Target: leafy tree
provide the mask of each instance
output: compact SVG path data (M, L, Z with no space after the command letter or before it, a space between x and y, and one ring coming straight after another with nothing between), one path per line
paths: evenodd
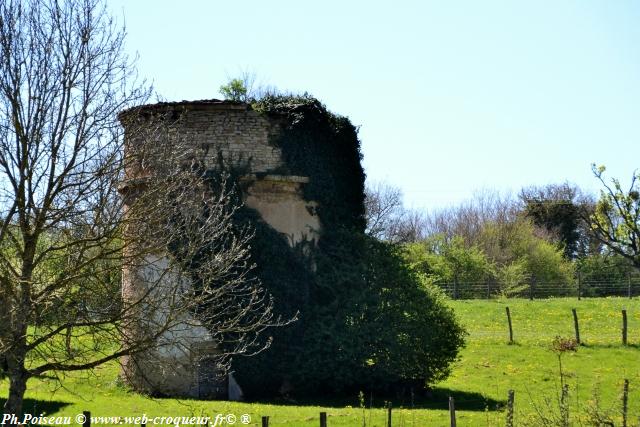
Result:
M428 280L403 265L402 249L387 243L366 240L367 247L365 260L369 266L368 276L369 290L357 299L357 307L368 307L363 310L363 318L372 320L367 325L355 323L355 330L365 325L369 341L374 338L373 346L374 352L365 361L368 367L366 374L370 375L373 381L378 376L380 382L386 377L396 379L395 383L420 385L431 384L448 376L451 366L464 342L464 330L456 319L451 309L447 307L442 294ZM387 328L383 325L394 325Z
M320 394L353 393L363 389L386 393L402 387L412 387L417 391L434 382L446 377L464 341L464 331L436 288L422 275L406 266L402 258L400 247L358 233L343 230L332 237L336 244L315 255L316 268L315 275L300 269L300 261L292 261L290 265L309 282L293 284L310 286L308 293L295 298L308 300L300 305L300 321L290 327L277 330L272 348L250 359L237 359L235 365L237 378L248 396L287 394L296 396ZM280 249L286 250L286 243Z
M314 333L326 338L318 340L308 337L315 344L306 346L301 370L303 381L318 381L325 386L324 392L355 391L362 388L385 391L394 386L413 386L417 389L446 377L463 343L463 330L437 291L413 271L404 266L399 247L369 238L344 236L357 241L346 247L361 247L360 254L345 251L338 259L338 253L330 254L319 260L319 268L329 262L342 268L325 270L318 278L321 289L328 286L337 297L315 309L311 320L320 324L330 315L338 319L329 329L317 328ZM335 338L328 341L328 335ZM349 274L336 274L341 271Z
M562 289L573 284L574 269L573 264L564 258L562 250L555 245L536 233L536 227L527 220L521 219L514 222L502 224L490 223L484 225L479 241L479 246L496 265L500 269L508 268L513 270L508 274L513 274L517 272L520 278L526 277L539 283L543 283L551 288Z
M473 296L485 291L487 282L494 284L502 295L510 296L522 291L534 280L543 285L550 292L564 291L569 286L573 286L574 265L564 258L561 250L552 243L535 234L536 228L525 219L512 223L484 223L478 238L478 246L467 247L459 235L447 240L441 235L433 236L423 242L405 245L405 259L410 266L424 274L436 284L446 284L453 287L454 297Z
M510 297L515 296L527 289L531 278L527 268L527 264L525 259L518 259L506 264L502 265L496 268L496 279L499 286L500 295L503 297Z
M442 235L436 235L422 242L406 245L405 256L411 267L424 274L436 284L452 284L454 288L454 297L463 297L473 292L473 286L484 282L494 275L494 267L480 248L474 246L466 247L461 236L455 236L448 240Z
M594 163L592 169L594 174L604 188L600 191L600 197L596 204L595 211L590 217L590 229L594 235L607 249L616 254L627 259L635 268L640 269L640 173L636 171L633 175L629 187L624 189L618 179L612 179L610 184L605 181L604 174L607 169L603 166L596 167Z
M230 80L227 84L220 86L219 90L222 95L227 99L233 101L242 102L246 102L248 99L248 89L245 84L241 79L235 78Z
M237 77L232 78L225 84L220 86L219 91L226 100L250 103L258 102L266 97L281 95L277 87L271 85L259 84L256 81L256 73L245 70Z
M600 296L605 296L610 295L617 289L619 290L627 286L620 286L631 280L637 284L640 271L634 269L628 259L617 254L604 252L606 253L594 254L577 260L577 269L579 273L582 284L581 290L583 295Z
M533 221L536 226L541 227L556 237L563 247L565 256L569 259L573 259L580 255L584 255L589 246L589 236L583 220L585 210L589 210L591 204L587 197L582 195L580 189L567 183L553 184L542 187L528 187L522 189L519 196L524 205L524 214Z

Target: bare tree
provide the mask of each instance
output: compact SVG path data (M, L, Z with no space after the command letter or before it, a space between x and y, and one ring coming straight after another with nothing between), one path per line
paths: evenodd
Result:
M416 242L424 240L427 236L426 232L427 224L427 217L425 212L419 209L405 209L402 216L398 218L397 221L390 225L389 230L390 241L397 243L401 243Z
M594 202L590 196L584 193L575 185L566 182L561 184L549 184L545 186L532 186L524 188L519 192L519 197L523 205L523 213L532 220L535 225L547 231L555 240L563 245L565 255L569 260L589 254L593 249L597 252L597 245L589 231L588 222L584 220L593 213Z
M422 211L418 210L405 208L403 204L403 195L401 189L386 182L374 182L367 185L365 189L365 211L367 223L367 234L376 238L394 243L414 242L425 238L424 234L426 217Z
M489 190L483 190L476 193L472 199L452 208L443 209L429 214L426 221L426 235L442 234L447 238L460 235L468 246L475 245L483 227L487 223L505 224L515 221L519 213L519 208L514 200L508 195L502 195L497 192Z
M170 123L175 117L141 117L131 108L126 120L145 125L128 129L127 141L132 141L125 155L123 134L116 118L118 112L147 100L150 90L135 85L132 64L123 53L124 32L108 15L101 0L21 0L0 2L0 367L9 379L9 395L3 413L20 414L29 377L89 369L123 356L139 354L160 345L173 345L174 329L190 325L205 328L216 345L221 368L231 354L262 349L259 333L275 322L271 311L272 302L252 276L247 249L250 232L233 230L234 198L223 179L211 177L184 141L172 134ZM125 267L124 285L135 279L129 276L145 272L144 287L126 287L121 299L119 273ZM162 139L172 144L157 144Z
M380 239L387 239L391 238L391 231L404 214L403 199L402 191L399 188L384 182L374 182L367 185L365 189L365 211L367 222L367 234Z

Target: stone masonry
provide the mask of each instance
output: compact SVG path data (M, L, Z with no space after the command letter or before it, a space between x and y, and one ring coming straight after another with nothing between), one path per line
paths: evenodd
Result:
M227 164L248 166L247 173L241 178L247 190L243 196L245 204L259 212L263 219L275 229L284 234L292 245L303 240L313 240L317 238L321 225L315 212L316 204L302 199L302 188L308 181L307 177L282 175L283 163L280 149L269 142L280 130L279 120L257 113L248 104L214 100L151 104L124 111L120 116L128 143L136 143L128 124L126 115L135 113L140 116L153 113L170 114L177 119L171 130L176 137L188 142L197 153L204 154L206 167L216 167L221 156ZM207 331L201 326L194 325L192 319L185 319L183 327L169 332L164 340L175 343L155 352L154 357L167 363L158 364L150 362L142 355L125 358L123 368L135 370L134 375L125 375L135 388L156 394L205 398L222 398L239 399L242 395L240 387L231 377L222 382L214 378L213 366L201 355L216 351ZM123 295L145 288L145 278L154 272L142 271L123 271ZM163 254L157 254L156 265L162 264Z

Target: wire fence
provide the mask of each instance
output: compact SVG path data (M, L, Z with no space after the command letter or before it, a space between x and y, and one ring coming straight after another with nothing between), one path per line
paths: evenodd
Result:
M436 283L451 299L491 299L505 297L536 299L556 297L576 297L577 299L593 297L624 297L631 298L640 296L640 277L630 275L623 279L618 278L606 280L582 280L578 277L573 283L559 282L539 282L534 280L507 287L493 281L463 282L456 282Z

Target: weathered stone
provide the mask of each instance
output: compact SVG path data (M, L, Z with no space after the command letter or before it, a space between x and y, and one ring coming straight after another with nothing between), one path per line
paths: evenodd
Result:
M126 119L129 114L173 113L178 119L169 131L171 137L184 141L198 154L204 154L208 167L216 167L220 154L227 164L248 167L248 173L241 178L247 189L244 195L245 204L259 212L265 222L286 236L291 245L304 241L315 241L319 235L321 225L316 214L316 203L303 200L302 189L308 181L307 177L277 175L268 173L284 166L280 149L270 144L270 139L279 132L279 122L252 110L250 106L239 103L211 100L174 103L163 103L138 107L121 113L120 118L125 128L125 134L131 144L135 144L136 135L128 128ZM243 392L233 378L221 382L207 356L215 353L216 349L207 330L193 319L185 319L183 324L161 336L162 346L145 354L127 357L123 361L124 376L134 388L154 394L208 398L240 398ZM125 300L142 292L153 279L154 271L128 271L123 273L123 296ZM161 254L151 265L157 265L159 272L166 261ZM172 286L170 274L163 286ZM149 316L162 316L156 313ZM137 175L130 172L129 177Z

